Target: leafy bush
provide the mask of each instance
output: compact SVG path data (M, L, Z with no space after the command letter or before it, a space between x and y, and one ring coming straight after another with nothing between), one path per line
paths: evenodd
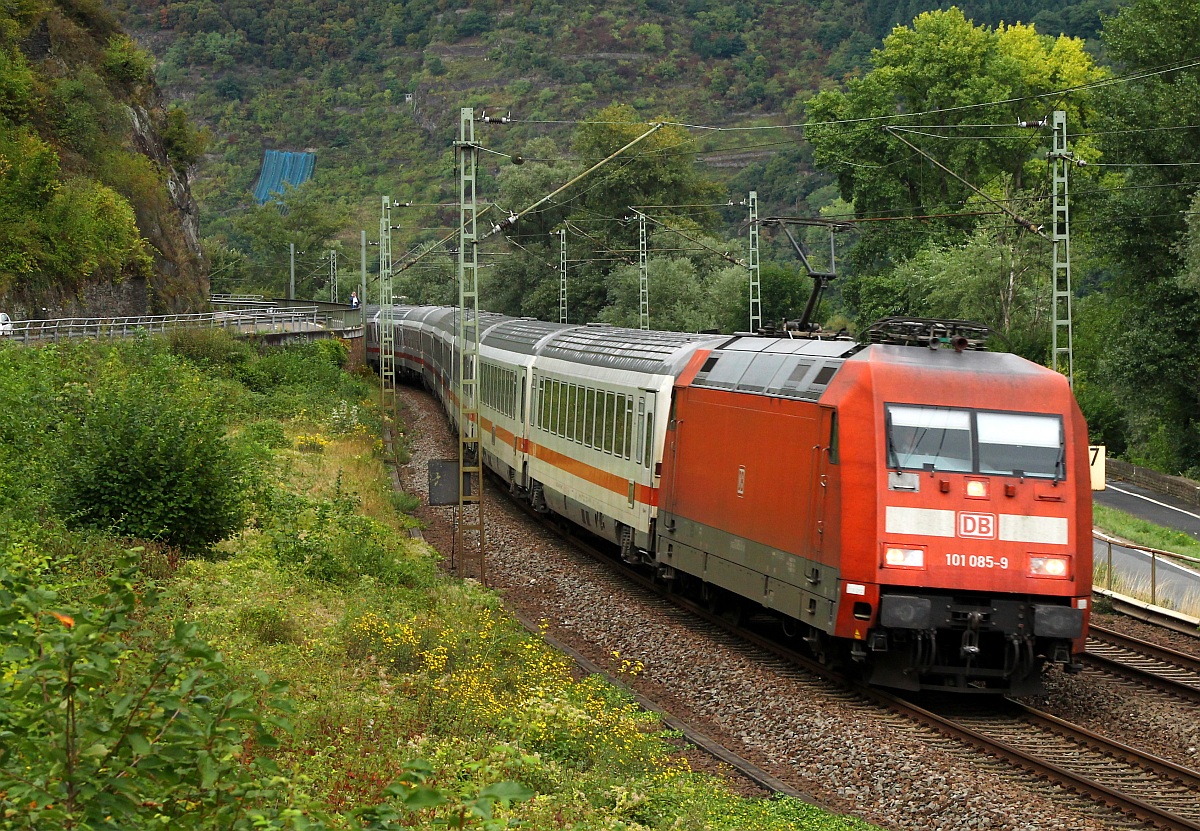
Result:
M254 442L264 447L274 449L288 447L290 443L283 426L277 419L261 419L245 426L239 436L244 440Z
M218 369L229 367L241 367L252 363L256 357L253 347L223 330L217 329L195 328L197 329L177 329L170 332L167 337L171 351L198 364Z
M238 630L251 635L264 644L298 643L302 641L302 634L297 624L284 609L276 605L244 607L237 612L236 623Z
M156 355L150 369L125 378L117 378L124 368L107 373L99 385L75 390L76 419L67 434L68 450L59 489L63 512L72 524L112 530L129 537L161 540L189 551L201 550L240 528L244 520L242 467L223 438L224 426L216 403L197 378L176 360Z
M30 575L0 565L0 641L5 657L5 672L0 678L0 812L6 828L25 829L102 827L200 829L262 827L279 827L261 804L277 797L269 775L270 765L244 756L248 738L263 748L276 744L267 727L285 723L245 706L253 693L231 690L222 656L197 637L195 625L179 622L172 635L159 640L137 621L156 607L157 596L129 563L108 582L107 592L73 609L64 608L56 594Z
M434 568L428 557L418 556L407 550L407 541L395 530L375 520L357 513L357 498L338 494L331 499L310 499L298 494L275 491L261 508L265 515L259 519L269 554L284 567L295 569L315 580L344 585L366 577L388 586L421 587L431 585L434 579Z
M317 354L323 357L338 368L344 368L349 358L349 348L343 340L330 338L316 341L314 345Z
M208 146L210 135L206 130L196 130L184 110L174 106L167 113L161 132L163 143L169 157L179 169L184 169L196 163L202 157Z
M370 387L367 381L342 371L339 366L345 359L345 347L338 341L323 341L273 350L252 363L235 368L236 377L251 390L261 395L256 410L259 415L271 415L281 418L329 419L335 421L331 426L345 433L359 423L358 414L349 415L354 408L346 401L360 401L369 395Z

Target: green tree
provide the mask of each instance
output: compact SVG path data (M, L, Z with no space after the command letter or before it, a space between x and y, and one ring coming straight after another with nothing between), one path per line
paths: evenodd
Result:
M303 252L297 262L297 297L311 297L325 285L328 266L321 267L320 258L330 246L330 241L347 223L348 213L343 203L334 199L315 182L311 181L297 188L287 185L278 202L271 201L248 208L234 220L229 245L245 254L249 286L281 297L286 291L290 276L290 245L295 245L297 251Z
M1200 469L1200 416L1194 404L1200 395L1200 288L1195 281L1196 222L1189 214L1198 191L1192 173L1200 157L1192 126L1200 122L1200 72L1193 65L1163 73L1162 68L1191 62L1200 33L1200 1L1137 0L1106 21L1102 35L1110 55L1133 77L1098 92L1098 116L1093 129L1101 135L1104 162L1121 173L1103 204L1093 206L1105 228L1104 245L1111 266L1108 284L1118 328L1107 333L1095 383L1111 387L1129 435L1128 457L1174 473Z
M760 267L760 298L763 325L779 327L784 321L797 319L803 311L812 288L812 281L799 266L786 266L775 263L763 263ZM713 299L716 306L717 326L724 332L746 331L749 327L749 271L742 266L726 265L714 275ZM824 305L818 312L815 322L822 323L826 313Z
M150 256L137 224L132 205L113 189L89 177L79 176L62 179L57 152L26 127L10 128L0 119L0 239L0 293L11 288L34 290L51 285L73 289L97 273L115 281L128 276L148 276L151 268Z
M690 259L679 257L653 257L648 260L648 290L649 324L651 329L695 332L715 328L716 322L708 282ZM638 267L626 265L612 271L609 276L609 303L598 315L600 321L623 327L636 328L640 325L640 271Z
M198 162L208 146L210 135L206 130L197 130L188 118L187 114L182 108L172 107L167 111L164 123L161 129L161 136L169 158L182 171Z
M872 71L847 83L846 92L826 90L808 101L806 135L813 144L815 164L836 174L841 192L860 217L934 216L921 222L879 222L864 230L852 258L857 268L877 270L895 265L931 241L958 245L979 218L961 215L986 206L966 186L919 155L883 127L893 124L908 141L922 147L953 172L998 198L1011 198L1032 184L1045 182L1044 151L1048 138L1015 126L1018 121L1042 119L1050 108L1067 110L1069 123L1078 124L1090 114L1088 94L1079 92L1057 97L1047 106L1044 94L1102 78L1079 39L1042 37L1028 25L975 26L956 8L919 14L910 27L897 27L872 54ZM1013 127L967 128L969 124L1009 125ZM1087 146L1076 146L1077 154L1088 157Z
M568 317L573 322L591 321L609 303L627 301L627 294L612 283L613 270L637 261L638 229L631 206L645 205L709 205L721 190L698 171L695 161L696 144L682 127L661 127L545 205L521 218L506 234L515 243L513 256L504 258L485 278L492 310L558 319L559 259L557 228L569 223ZM559 151L553 143L541 138L530 143L524 165L504 167L498 176L504 208L516 212L534 204L582 171L610 156L652 129L652 124L639 119L631 106L615 105L599 111L577 130L573 144L575 161L558 160ZM683 225L698 232L716 219L713 209L689 207ZM628 308L614 310L607 319L627 319ZM658 209L653 212L670 225L670 212ZM634 324L637 319L637 295L634 281ZM699 319L686 314L689 328Z
M929 245L899 266L894 273L896 283L904 289L908 303L903 313L942 318L975 320L986 324L1003 339L1003 347L1035 361L1046 361L1049 349L1049 293L1047 289L1047 248L1042 241L1013 227L998 226L993 228L978 228L961 246Z
M153 68L153 57L141 50L133 40L126 35L120 35L110 40L102 58L102 67L108 76L119 83L130 85L142 84L148 79Z
M703 176L696 166L697 143L683 127L668 126L661 128L596 173L579 187L584 193L577 199L588 211L608 217L617 218L628 216L631 206L704 204L714 202L722 192L717 184ZM641 118L628 105L612 105L597 112L578 129L573 144L574 152L588 165L609 156L650 129L651 125ZM692 216L703 224L712 223L714 214Z

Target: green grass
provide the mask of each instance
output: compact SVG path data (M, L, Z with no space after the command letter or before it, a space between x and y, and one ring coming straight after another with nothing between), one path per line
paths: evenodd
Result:
M1110 507L1094 504L1093 509L1093 524L1096 529L1140 545L1183 555L1200 560L1200 542L1189 535L1180 531L1163 527Z

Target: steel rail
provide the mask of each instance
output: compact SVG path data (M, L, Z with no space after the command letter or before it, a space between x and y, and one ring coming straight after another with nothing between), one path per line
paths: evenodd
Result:
M1185 699L1195 705L1200 705L1200 658L1098 626L1092 625L1089 630L1088 650L1084 660L1102 670L1128 678L1135 682Z
M1073 792L1090 797L1099 804L1167 831L1200 831L1200 822L1173 812L1171 808L1155 804L1139 795L1122 792L1117 786L1096 780L1061 763L1047 759L915 704L900 695L852 681L809 657L668 590L652 578L624 564L556 522L540 517L543 522L590 557L618 570L621 575L696 616L775 656L938 732ZM1052 726L1060 733L1074 732L1082 744L1096 748L1117 758L1134 760L1134 771L1148 771L1169 781L1186 783L1185 787L1196 788L1196 804L1200 807L1200 774L1103 737L1014 701L1011 706L1022 707L1031 718ZM534 517L538 515L518 500L519 505Z

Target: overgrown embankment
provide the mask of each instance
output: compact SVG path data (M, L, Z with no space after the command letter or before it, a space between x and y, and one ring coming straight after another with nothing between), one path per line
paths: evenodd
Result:
M71 344L36 350L0 347L0 606L0 828L325 828L376 829L418 827L500 828L517 821L527 828L866 828L788 800L744 800L719 781L690 772L652 716L639 711L625 695L595 678L576 679L566 661L506 616L496 595L440 574L435 553L407 535L413 498L391 491L380 457L378 414L368 402L370 383L339 369L345 355L336 342L263 353L216 333L188 332L168 342L145 340L116 345Z

